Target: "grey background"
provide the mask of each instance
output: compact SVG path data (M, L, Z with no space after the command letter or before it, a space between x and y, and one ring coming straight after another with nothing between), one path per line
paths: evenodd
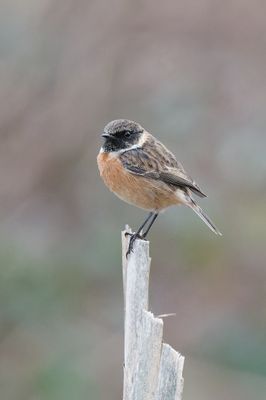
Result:
M0 376L1 398L9 400L64 399L119 399L122 391L123 335L123 307L120 244L120 232L127 222L135 229L145 217L144 212L122 203L105 188L98 175L96 158L101 142L100 135L105 124L114 118L128 118L138 121L168 146L209 196L201 204L223 232L223 238L216 238L191 211L183 208L170 209L159 218L150 235L152 260L151 279L151 308L155 314L175 312L178 317L165 320L165 340L186 356L184 400L266 399L266 314L265 310L266 288L265 249L266 105L266 4L262 1L222 1L210 0L152 1L18 0L5 0L1 2L0 25L0 343Z

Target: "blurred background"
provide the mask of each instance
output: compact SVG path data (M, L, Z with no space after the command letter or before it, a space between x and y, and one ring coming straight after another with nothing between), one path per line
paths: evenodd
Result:
M159 218L150 235L152 263L151 271L150 306L155 315L174 312L177 316L165 319L164 339L186 356L184 400L266 399L266 277L265 252L266 176L266 73L266 3L259 0L136 1L130 0L99 1L71 0L2 0L0 18L0 376L1 399L8 400L120 399L122 392L123 337L123 309L120 232L127 222L134 229L144 220L145 213L121 202L105 188L97 173L96 158L101 142L100 135L107 121L118 118L128 118L138 121L171 148L209 197L200 203L223 233L223 238L215 237L191 211L183 208L171 208Z

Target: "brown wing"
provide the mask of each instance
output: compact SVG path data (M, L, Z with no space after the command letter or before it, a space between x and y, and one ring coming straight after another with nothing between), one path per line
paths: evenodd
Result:
M159 142L154 140L154 142L145 143L143 147L126 151L120 154L120 159L123 165L130 173L152 179L159 180L174 188L188 188L200 197L206 197L199 187L185 172L181 164L176 159L172 153L162 144Z

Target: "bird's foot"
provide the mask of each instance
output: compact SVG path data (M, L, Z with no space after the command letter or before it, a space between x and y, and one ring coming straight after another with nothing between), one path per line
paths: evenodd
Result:
M127 232L126 231L125 236L130 236L130 238L128 248L126 255L126 258L128 258L129 254L133 251L134 243L136 239L143 239L142 235L138 233L131 233Z
M129 232L125 232L125 234L126 238L128 236L132 236L134 233Z

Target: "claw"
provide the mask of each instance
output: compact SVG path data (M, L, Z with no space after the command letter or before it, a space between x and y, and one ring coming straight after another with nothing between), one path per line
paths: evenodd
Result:
M128 236L132 236L133 234L134 233L126 232L125 233L126 238Z
M133 234L131 233L126 232L126 236L131 236L129 242L129 244L128 249L126 254L126 258L128 258L128 256L129 256L131 252L133 252L134 243L136 239L142 239L142 236L140 234L136 233Z

